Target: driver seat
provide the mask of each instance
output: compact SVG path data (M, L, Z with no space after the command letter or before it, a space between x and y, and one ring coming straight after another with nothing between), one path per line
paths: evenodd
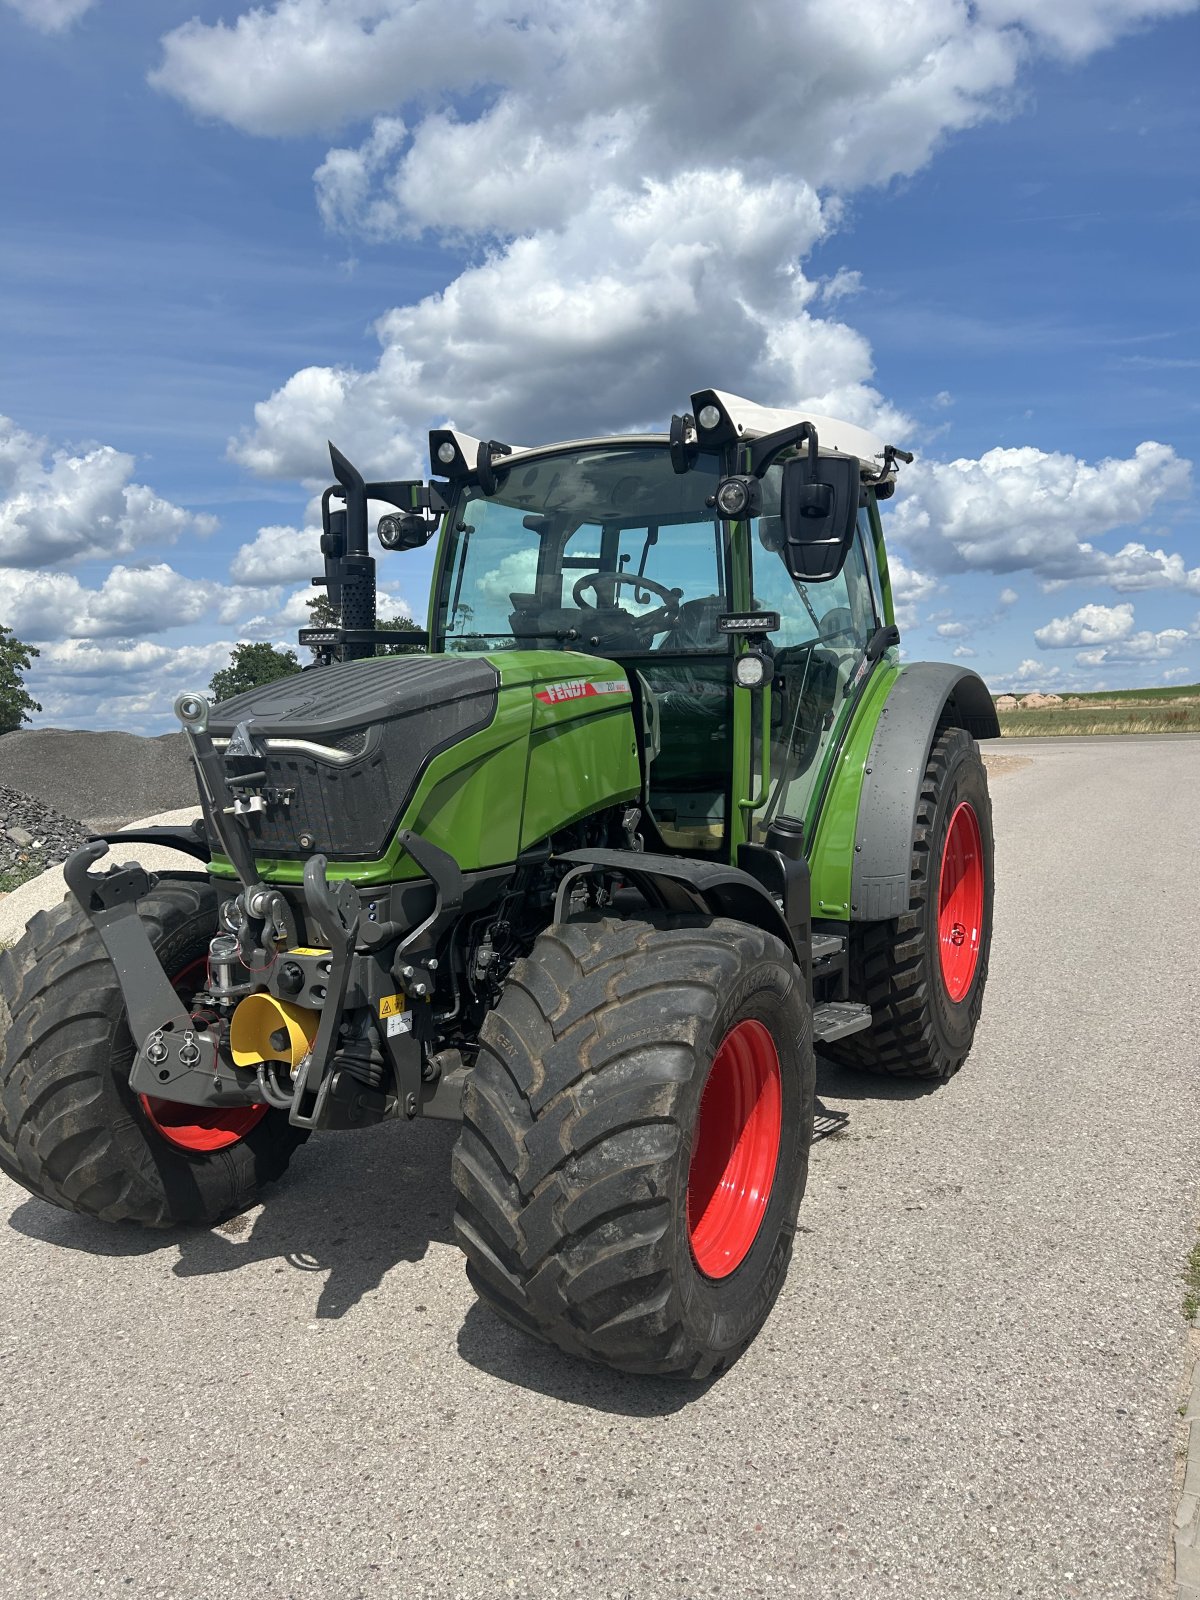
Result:
M685 602L680 606L678 620L666 633L656 649L667 653L720 647L727 638L719 633L716 626L717 618L725 611L726 603L720 595L712 595Z

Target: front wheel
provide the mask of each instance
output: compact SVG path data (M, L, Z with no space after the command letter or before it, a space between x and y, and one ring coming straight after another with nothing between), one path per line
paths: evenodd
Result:
M628 1371L702 1378L732 1364L759 1331L778 1296L790 1258L812 1137L814 1090L811 1020L799 973L783 944L755 928L723 919L614 920L597 917L551 927L513 968L497 1007L483 1025L478 1061L465 1090L463 1127L453 1161L457 1233L476 1292L504 1318L566 1351Z
M872 1028L822 1047L823 1053L841 1064L891 1076L947 1079L960 1068L971 1048L982 1005L990 954L993 900L993 834L986 773L976 743L966 731L951 726L938 735L929 754L918 801L912 843L909 910L899 918L854 929L851 935L851 992L871 1005Z
M88 1216L158 1228L184 1223L211 1224L251 1204L264 1184L281 1176L304 1133L290 1126L285 1114L257 1106L210 1110L134 1094L128 1083L134 1052L119 981L98 933L72 897L51 912L38 914L15 949L0 955L0 1019L6 1024L0 1073L0 1169L39 1198ZM203 981L209 940L217 925L217 892L204 880L161 878L137 906L156 954L186 1004Z

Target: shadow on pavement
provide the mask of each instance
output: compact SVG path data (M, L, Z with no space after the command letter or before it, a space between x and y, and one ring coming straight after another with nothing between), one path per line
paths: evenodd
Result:
M312 1140L299 1152L287 1177L267 1191L261 1208L233 1217L213 1230L177 1229L155 1232L83 1218L30 1197L12 1211L9 1226L28 1238L103 1258L139 1257L165 1251L178 1252L170 1268L179 1278L215 1275L270 1261L299 1272L326 1274L313 1315L319 1319L341 1319L380 1284L394 1265L422 1260L431 1243L453 1244L453 1194L449 1177L451 1152L458 1132L453 1124L431 1122L379 1127L364 1133ZM477 1303L470 1308L457 1336L462 1359L497 1379L575 1406L633 1417L669 1416L703 1396L712 1384L615 1375L535 1341ZM856 1074L818 1058L816 1139L829 1139L848 1132L853 1113L826 1101L913 1100L932 1092L939 1085Z
M17 1206L9 1218L12 1229L30 1238L100 1257L131 1257L172 1250L179 1252L172 1270L177 1277L197 1277L237 1271L253 1264L275 1261L298 1272L327 1273L313 1315L319 1319L339 1319L379 1285L394 1265L422 1260L431 1242L452 1243L453 1198L449 1180L450 1154L458 1129L442 1122L391 1127L310 1143L298 1153L286 1178L266 1191L260 1210L232 1217L214 1229L177 1228L158 1232L78 1216L32 1198Z
M844 1068L828 1060L818 1053L816 1060L816 1083L818 1108L824 1095L834 1100L910 1101L922 1098L946 1086L940 1080L897 1078Z
M512 1327L477 1301L469 1308L458 1335L459 1354L474 1367L501 1381L559 1401L597 1411L633 1417L655 1417L673 1414L705 1395L716 1380L698 1382L619 1374L566 1355Z

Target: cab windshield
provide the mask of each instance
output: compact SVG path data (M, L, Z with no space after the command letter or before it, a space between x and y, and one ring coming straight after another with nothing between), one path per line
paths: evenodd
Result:
M717 512L705 503L715 494L719 470L717 457L702 457L687 475L674 474L666 444L590 446L523 461L501 476L497 492L489 497L469 486L457 502L441 575L437 625L441 649L450 652L509 648L572 649L610 655L728 653L731 639L716 630L716 617L731 609L727 539Z

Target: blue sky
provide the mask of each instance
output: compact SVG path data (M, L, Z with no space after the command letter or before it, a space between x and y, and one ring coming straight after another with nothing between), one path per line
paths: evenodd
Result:
M531 1L518 26L491 0L293 0L251 8L154 0L0 0L0 118L5 150L0 298L0 617L43 651L31 682L48 724L166 730L175 689L205 684L237 638L292 639L315 560L311 495L325 477L320 444L329 433L368 469L420 472L423 431L444 421L529 444L579 430L662 425L693 388L711 385L872 423L919 454L891 508L908 654L968 660L994 687L1083 688L1200 680L1200 540L1189 464L1200 456L1198 271L1200 18L1190 0L1067 0L1048 21L1029 0L912 0L906 10L862 0L838 8L762 0L733 36L726 5ZM395 604L423 610L425 559L385 556L380 571Z

